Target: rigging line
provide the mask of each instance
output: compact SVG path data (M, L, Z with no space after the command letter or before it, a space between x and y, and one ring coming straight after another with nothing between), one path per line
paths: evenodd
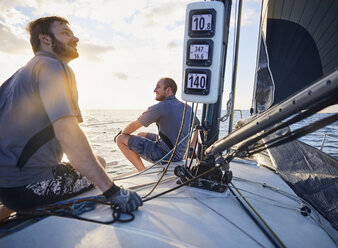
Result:
M213 171L219 168L224 165L221 163L219 163L219 164L206 171L195 177L190 179L175 187L148 198L144 199L147 196L143 197L141 198L143 198L143 202L145 202L153 199L168 193L180 188L198 179L207 175ZM234 157L235 153L235 151L229 153L223 157L221 158L223 159L225 163L229 163Z
M237 180L251 183L260 185L265 188L269 189L286 197L300 204L302 204L310 208L313 214L309 215L310 217L314 219L316 218L316 220L315 220L317 223L320 222L320 217L317 210L314 208L313 208L311 204L302 198L297 196L298 195L293 195L287 192L280 189L266 184L267 183L263 183L252 181L247 179L236 177L232 178L236 180Z
M273 202L279 203L281 205L278 205L267 202L268 204L282 208L294 210L299 210L299 208L298 207L294 207L294 205L290 206L292 205L285 204L280 201L278 201L274 199L260 195L244 189L242 188L236 187L241 190L243 190L242 191L264 199L267 200L269 200ZM283 196L290 198L295 201L299 204L301 205L303 204L304 206L306 202L303 202L299 200L298 201L286 195ZM213 183L213 181L205 179L200 179L200 181L204 181L206 182ZM245 196L248 198L255 199L253 200L261 201L257 198L256 198L249 196ZM223 186L231 187L231 185L221 184L223 183L219 184ZM255 183L263 187L265 186L260 183ZM275 192L278 193L283 194L277 191ZM243 181L245 181L244 179ZM236 197L238 197L237 195Z
M174 147L172 150L168 152L168 153L155 163L150 166L144 170L136 173L129 176L127 176L119 178L113 178L114 181L122 180L127 179L143 174L151 169L156 166L160 164L170 153L174 151ZM188 138L189 134L183 138L178 144L179 145L183 142L184 142L185 139Z
M193 127L195 127L195 121L198 107L198 103L197 102L194 113L193 118L191 121L191 127L189 135L189 141L187 145L186 154L185 156L186 158L184 165L184 167L189 168L191 167L193 161L193 157L196 151L197 143L198 143L198 139L197 139L195 144L194 145L193 151L190 158L190 163L188 167L187 165L188 157L190 149L191 139L193 135L193 132L198 132L200 131Z
M194 199L211 210L218 215L227 221L243 233L259 245L259 246L264 247L264 245L263 245L257 240L247 232L243 229L228 218L219 212L212 208L208 205L199 199L194 197L192 198Z
M282 208L294 210L299 210L299 207L294 207L294 205L290 206L292 205L285 204L280 201L278 201L274 199L260 195L244 189L242 188L236 187L241 190L243 190L242 191L264 199L267 200L269 200L273 202L279 203L281 205L274 204L267 202L268 204ZM293 199L293 198L286 195L283 196L290 198L295 201L299 204L302 205L306 205L305 202L306 204L305 200L303 203L302 201ZM248 198L255 199L253 200L261 201L257 198L256 198L249 196L245 196ZM200 179L200 181L204 181L212 183L212 181L210 180L204 179ZM232 187L229 185L223 184L219 184L221 185L229 187ZM262 183L255 183L263 187ZM275 192L278 193L283 194L277 191ZM242 180L245 181L245 180L246 179ZM249 180L248 182L250 182ZM236 197L238 197L237 195Z
M145 197L149 196L155 189L158 185L165 174L167 170L168 169L171 162L175 153L183 128L187 106L188 104L186 100L184 108L183 113L181 124L177 138L174 146L173 151L165 169L164 169L162 174L158 181L150 191L149 193L144 196Z
M272 133L283 128L308 117L335 102L336 100L334 98L327 100L323 101L319 104L310 108L303 112L295 116L284 122L282 122L273 127L270 128L262 134L261 134L256 137L252 138L239 147L238 150L239 152L245 150L248 146L253 144Z
M82 124L79 126L84 127L94 126L103 125L111 124L124 123L128 123L128 121L112 121L110 122L102 122L96 123L86 124Z
M180 188L187 184L196 180L201 177L206 175L220 167L220 165L216 165L218 166L213 167L207 171L203 173L198 176L188 180L177 186L168 190L162 192L158 194L148 198L146 198L149 194L143 197L143 202L145 202L151 200L168 193Z
M186 148L185 159L185 161L184 166L187 167L187 160L189 152L190 146L192 135L194 128L195 124L195 120L197 111L198 104L197 102L194 113L192 114L191 112L190 120L190 124L189 139L187 144L188 144ZM192 111L194 108L194 104L196 103L193 103L192 106Z
M312 220L322 228L334 242L337 242L337 238L334 237L331 233L323 224L321 220L322 218L316 209L312 207L312 205L305 200L301 198L296 195L293 195L287 192L274 187L268 185L264 183L263 182L262 186L276 192L285 196L297 202L306 206L311 209L311 214L308 215ZM241 179L252 183L261 184L256 182L245 179Z
M277 207L283 209L295 211L295 212L300 213L300 207L293 206L281 203L281 202L271 199L272 198L263 197L260 195L254 195L259 197L249 196L250 195L248 194L253 194L253 193L239 188L240 190L245 192L249 195L243 195L246 199L250 199L258 202L262 204L269 205L275 207ZM236 197L238 197L237 195ZM303 207L302 205L301 207ZM261 199L262 198L264 199Z
M270 204L270 205L274 206L291 210L295 210L295 211L299 212L300 207L295 207L294 205L282 203L283 202L267 197L266 197L260 194L255 193L245 189L237 187L237 188L243 192L248 193L248 195L244 195L243 193L243 197L245 197L248 199L252 199L258 201L262 203ZM253 195L254 196L249 196L249 194ZM257 197L252 197L255 196ZM275 203L270 203L273 202ZM238 197L237 195L236 197ZM266 201L263 201L264 200ZM270 201L272 202L269 202ZM277 203L279 204L276 204Z
M312 208L311 210L315 211L308 202L307 202L301 198L292 195L286 192L274 187L266 185L265 183L261 183L243 179L238 180L238 177L237 179L238 181L242 181L256 184L265 188L267 188L276 192L298 203L298 204L309 205L310 208ZM268 200L282 204L283 204L282 202L275 200L271 198L266 197L259 194L254 193L250 191L237 187L239 189L245 192L262 198ZM212 182L212 181L205 179L199 179L202 181ZM232 187L229 185L223 184L219 184L221 185L229 187ZM256 199L258 198L250 198L258 200ZM283 205L287 206L287 204L285 204ZM290 207L289 207L290 209L292 208Z
M268 185L265 183L258 182L242 178L234 176L233 179L235 180L247 182L254 184L260 185L261 186L265 188L267 188L271 190L281 194L292 199L297 202L300 203L304 202L308 204L306 201L301 198L297 196L295 196L285 191L281 190L278 188Z
M338 240L330 230L331 229L327 229L325 225L323 224L321 220L325 219L319 215L318 211L314 208L305 200L299 197L291 195L290 193L286 192L274 187L263 184L262 186L270 189L287 197L301 204L301 208L293 208L285 206L273 204L268 202L265 203L278 207L292 210L296 210L298 213L300 209L305 206L309 208L311 211L308 215L309 218L321 228L336 244ZM242 191L250 193L266 199L279 203L281 203L277 201L251 192L241 189ZM253 182L251 183L261 184L259 183L244 179L244 181ZM234 196L237 198L244 198L244 196ZM256 197L256 199L252 197L246 197L259 201Z
M228 188L248 214L259 227L267 237L273 244L276 247L286 247L285 245L271 228L253 207L233 184L234 183L230 183L237 192L249 207L249 208L245 206L245 205L240 199L233 190L232 191L231 187ZM257 217L259 218L257 220L256 216Z
M231 151L233 152L230 152L226 155L222 157L223 161L210 169L193 178L189 179L181 184L175 187L168 190L162 192L154 196L144 199L146 197L141 197L143 198L143 202L145 202L153 199L168 193L180 188L198 179L207 175L213 171L225 165L222 163L228 163L234 158L235 152L236 151Z
M262 145L259 145L257 149L253 150L253 152L249 151L249 155L252 155L267 149L275 147L289 142L304 136L315 131L328 125L336 121L338 121L338 114L334 114L336 115L333 115L312 123L309 125L307 125L281 137L277 137L270 141L266 142L265 147L262 147Z
M237 0L235 4L235 13L234 22L234 26L233 30L234 28L233 43L233 54L232 63L232 67L234 66L235 56L235 46L236 36L236 32L235 32L237 28L237 10L238 0Z
M271 145L264 147L261 151L265 150L269 148L283 144L291 141L295 139L303 136L307 134L315 131L325 126L338 120L338 114L336 114L331 116L315 122L302 128L295 131L290 135L286 138L281 137L282 140L280 140ZM310 207L313 213L315 213L317 219L315 219L313 215L310 215L313 220L323 229L334 242L338 241L337 240L324 226L320 221L320 218L317 212L308 202L303 199L300 200L307 205L305 206ZM275 190L273 187L266 185L263 187L267 187L273 190ZM254 153L248 154L251 155L256 153L260 151L255 151ZM283 192L287 195L289 193Z
M127 189L129 189L137 191L142 189L147 188L155 184L158 181L154 181L154 182L147 183L138 185L132 186ZM177 178L176 176L172 176L170 177L169 177L165 179L163 179L160 183L160 184L172 181Z
M238 0L237 0L235 4L234 3L235 9L234 8L235 17L234 15L233 40L233 49L232 64L232 68L234 68L236 61L236 32L238 24L238 20L237 15L238 13L237 8L237 4L239 7L239 3ZM233 109L232 107L230 110L230 108L233 104L232 99L234 98L234 94L232 88L229 94L229 98L227 102L227 110L226 114L218 119L219 122L224 122L228 119L231 114L231 112ZM212 137L210 140L214 140ZM220 123L219 124L220 126Z
M198 139L194 145L194 147L190 158L190 162L188 167L189 171L192 165L193 159L194 161L194 156L196 152L196 148L198 143ZM197 130L194 132L198 132L201 130ZM197 135L199 135L198 133Z

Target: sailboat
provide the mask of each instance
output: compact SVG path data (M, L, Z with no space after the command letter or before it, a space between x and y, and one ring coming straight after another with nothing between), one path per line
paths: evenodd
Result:
M104 201L98 190L94 189L75 198L36 210L30 217L18 222L12 221L0 238L0 247L338 247L337 192L338 161L314 148L300 142L297 138L337 120L337 113L298 130L290 131L289 125L338 102L338 71L334 69L338 65L336 39L338 24L338 1L282 0L264 0L262 4L261 21L252 112L252 116L223 138L218 137L222 90L217 91L215 103L204 103L196 162L188 158L183 163L173 163L161 161L139 173L131 173L114 178L116 184L135 190L143 197L144 205L132 214L122 214ZM202 31L205 39L214 37L210 29L204 27L201 18L213 25L212 18L221 11L224 17L222 21L225 31L229 28L231 3L227 1L194 2L187 6L186 25L191 27L191 19L194 15L202 26L196 26L195 31ZM196 92L201 102L206 89L200 85L187 91L189 96ZM223 89L224 65L223 60L217 87ZM217 57L224 60L226 51L221 43L220 49L224 55ZM202 68L194 77L204 78ZM190 53L185 52L183 64L187 65L187 57ZM192 62L210 66L207 62L203 61ZM194 37L187 27L187 37ZM226 31L221 41L227 43ZM327 187L312 189L307 189L318 185ZM204 48L214 43L206 42Z

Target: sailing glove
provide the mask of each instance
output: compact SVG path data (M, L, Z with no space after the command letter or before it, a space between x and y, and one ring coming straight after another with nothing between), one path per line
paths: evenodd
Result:
M143 202L141 198L136 192L118 187L114 184L111 188L104 192L103 194L108 201L120 207L121 211L124 213L128 213L137 210L138 207L143 205Z

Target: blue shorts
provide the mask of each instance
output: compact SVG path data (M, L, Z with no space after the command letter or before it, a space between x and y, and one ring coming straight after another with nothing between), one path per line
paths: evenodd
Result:
M128 148L134 151L141 157L146 160L150 162L156 162L164 157L167 153L167 152L162 149L158 144L156 140L157 135L152 133L148 133L146 137L146 138L139 136L131 135L128 141ZM165 159L165 160L169 160L170 157L170 153Z
M64 163L51 169L54 177L46 180L20 187L10 188L0 188L0 201L8 208L15 211L24 210L34 208L70 198L76 195L86 191L94 187L90 182L77 171L68 163Z

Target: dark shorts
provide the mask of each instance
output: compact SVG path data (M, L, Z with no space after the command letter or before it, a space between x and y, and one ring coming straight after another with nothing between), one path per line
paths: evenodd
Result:
M56 167L52 168L53 178L20 187L10 188L0 188L0 202L10 209L15 211L29 209L67 199L90 189L94 187L89 181L78 172L68 163L65 163Z
M146 160L150 162L156 162L164 157L167 153L167 152L162 149L158 144L156 141L156 134L148 133L146 138L138 136L132 135L130 137L128 141L128 148L136 152L141 157ZM164 159L169 160L170 156L169 154L168 156Z

